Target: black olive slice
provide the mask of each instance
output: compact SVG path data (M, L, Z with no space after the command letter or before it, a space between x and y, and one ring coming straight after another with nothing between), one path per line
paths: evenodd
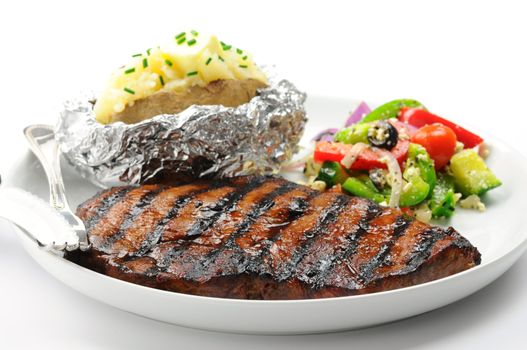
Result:
M367 138L371 145L376 147L383 148L390 150L397 144L398 140L398 133L396 128L391 124L385 121L378 121L373 125L369 128Z

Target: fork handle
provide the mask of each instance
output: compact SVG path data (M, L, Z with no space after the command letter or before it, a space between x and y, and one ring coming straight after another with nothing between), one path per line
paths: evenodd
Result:
M55 140L53 127L46 125L32 125L24 128L24 133L28 141L32 151L39 160L43 167L49 182L50 196L50 205L57 210L69 209L69 205L65 193L65 189L61 174L60 159L60 153L58 144Z

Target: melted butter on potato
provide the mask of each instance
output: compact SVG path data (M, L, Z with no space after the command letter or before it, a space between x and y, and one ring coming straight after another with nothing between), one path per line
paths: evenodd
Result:
M228 106L235 106L247 102L256 93L256 89L266 87L267 77L255 64L250 54L218 40L217 36L206 36L193 31L179 34L167 45L149 49L143 53L135 55L130 63L122 67L112 75L106 87L95 103L94 110L96 118L100 123L106 124L118 121L133 123L146 119L160 113L176 113L193 104L222 104ZM219 87L233 90L230 94L225 91L220 92Z

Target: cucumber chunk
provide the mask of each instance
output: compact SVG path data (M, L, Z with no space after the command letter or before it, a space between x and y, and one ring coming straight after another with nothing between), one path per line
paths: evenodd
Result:
M472 149L467 149L455 154L450 161L450 169L453 176L456 189L459 192L464 196L468 196L473 194L480 195L488 191L501 185L501 182L486 165L483 159Z

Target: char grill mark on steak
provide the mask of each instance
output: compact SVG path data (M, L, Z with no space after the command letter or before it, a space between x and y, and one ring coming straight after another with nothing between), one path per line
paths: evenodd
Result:
M309 206L307 201L314 195L315 191L308 191L293 185L292 188L281 193L273 199L273 206L268 209L263 215L253 220L250 227L235 238L236 245L251 255L255 255L265 249L265 243L271 243L277 238L281 228L282 229L302 215L308 210Z
M398 237L391 248L390 253L386 255L383 263L376 267L376 269L372 272L377 276L388 276L392 274L396 274L404 268L405 268L408 260L410 259L415 246L423 233L429 228L429 226L419 221L413 220L406 228L403 234Z
M235 238L234 243L237 249L238 254L244 254L246 258L247 271L258 274L273 274L269 267L264 264L264 260L269 258L269 250L279 236L281 231L287 227L297 219L310 210L309 201L319 192L306 188L302 188L295 184L291 184L291 189L275 197L273 201L273 206L266 211L263 215L254 219L249 228Z
M174 202L172 207L168 211L164 217L157 222L155 228L148 234L146 238L141 244L141 246L137 254L142 255L146 254L160 242L166 230L169 223L173 218L178 216L180 211L192 200L198 195L202 193L210 190L210 188L204 187L200 189L181 196L177 198Z
M172 218L182 206L197 194L204 191L209 190L209 188L203 184L191 184L170 188L166 188L155 196L148 207L136 216L133 221L125 230L121 229L124 235L118 239L116 239L112 248L113 252L125 251L130 255L143 255L154 245L158 242L168 218Z
M312 284L316 284L324 275L334 262L344 251L350 243L348 236L348 230L357 231L359 223L367 213L368 203L356 197L351 197L350 200L343 209L343 214L340 215L332 226L325 235L320 235L316 240L309 248L304 258L298 265L295 277L304 282Z
M394 245L400 236L404 234L406 230L411 223L412 222L408 216L403 214L398 216L397 217L393 226L393 232L389 238L388 241L383 243L380 247L377 253L368 261L362 264L359 269L359 274L361 279L367 283L371 281L374 273L378 267L388 263L387 259L390 255L391 250Z
M319 193L310 200L308 210L301 216L279 231L278 236L271 245L269 249L269 254L263 258L263 268L269 271L280 280L285 280L290 277L292 269L297 262L303 258L305 247L308 247L313 238L326 228L330 223L334 221L342 209L342 205L347 202L349 197L343 196L336 196L326 193Z
M230 218L226 218L225 222L233 221L234 225L227 226L227 232L222 234L222 241L215 248L211 248L206 254L194 258L192 268L187 271L186 278L201 279L207 279L213 276L245 272L248 268L250 255L248 254L236 244L236 240L247 232L252 227L253 223L268 212L275 204L275 199L291 191L294 187L292 184L284 181L276 181L272 187L266 188L260 188L261 192L258 196L259 200L252 200L247 197L247 203L243 207L242 215L235 219Z
M217 220L214 227L207 227L198 238L195 239L183 253L177 255L177 261L174 261L170 264L169 271L177 271L177 274L185 278L205 279L209 276L213 276L227 271L240 268L239 263L235 267L227 261L223 264L220 272L215 267L215 260L227 247L229 241L236 233L246 220L250 220L249 216L252 210L256 207L267 207L266 199L270 194L279 192L279 188L283 185L283 181L274 179L263 183L259 182L255 182L245 187L244 191L238 191L226 210L222 211L222 215L217 215L217 211L213 213ZM179 246L174 248L182 250Z
M153 200L161 193L162 189L163 188L159 187L143 195L135 204L130 206L117 232L115 232L112 236L108 237L105 242L101 245L99 249L109 252L118 253L120 244L114 247L114 243L118 242L125 236L130 234L130 231L133 227L134 223L141 219L141 214L150 207ZM128 254L128 251L124 254Z
M230 186L221 186L198 194L190 200L166 223L164 232L162 233L161 242L177 242L181 240L192 240L196 238L195 236L188 236L188 232L203 215L204 208L207 208L214 205L219 201L222 201L236 191L235 187L228 185Z
M414 246L412 252L407 261L404 268L399 271L399 273L407 273L413 271L421 265L430 255L435 244L439 241L445 238L445 234L444 230L435 227L431 227L421 234L419 239Z
M358 239L356 248L354 253L346 258L346 265L351 266L355 276L355 280L362 285L367 285L369 282L366 276L362 274L364 266L368 265L380 251L383 245L388 243L392 238L394 234L394 224L400 215L399 210L387 208L369 222L366 232Z
M115 187L109 190L101 192L80 206L77 212L78 216L82 218L87 228L92 228L101 218L105 216L110 208L120 201L127 193L133 189L132 187Z
M119 232L121 226L128 216L133 207L134 207L143 200L143 197L147 196L153 191L157 191L160 186L156 185L147 185L133 188L123 195L119 201L115 201L113 205L109 206L107 210L104 206L98 207L102 210L106 210L106 212L96 221L89 226L87 226L88 234L91 243L100 251L107 253L113 253L106 244L106 243L111 237Z
M350 200L348 196L342 195L336 197L330 205L319 211L312 201L313 205L312 211L318 214L315 219L315 226L304 233L303 237L300 237L299 244L291 249L292 253L289 258L278 265L275 274L278 280L285 280L290 278L295 272L296 267L302 262L310 248L320 236L326 236L328 231L332 230L332 226L339 217L345 207ZM282 250L282 244L277 248ZM284 254L280 254L280 258L282 258ZM282 240L282 238L278 238L278 240ZM280 237L283 237L283 232ZM278 256L274 254L273 257Z
M153 252L163 271L172 270L171 263L177 258L178 262L190 261L189 259L196 254L202 254L216 245L221 241L219 237L221 233L215 226L218 220L236 215L236 205L244 200L247 194L253 192L258 193L258 189L266 178L259 178L258 181L238 185L237 188L219 188L219 193L208 192L202 194L186 205L179 215L173 218L163 236L164 245ZM266 186L274 185L274 182L267 182ZM188 239L185 243L181 242L182 238ZM178 271L185 270L181 265ZM224 227L221 231L228 229ZM194 245L193 242L200 242ZM196 248L200 252L195 252Z
M338 281L337 286L348 288L349 287L354 288L359 287L359 281L357 280L358 272L348 261L356 252L361 239L368 231L370 226L370 222L382 213L380 206L373 202L367 201L368 205L365 212L362 216L357 225L351 228L346 237L344 249L337 252L329 265L320 272L314 283L317 287L321 287L325 285L334 283Z
M249 182L246 186L239 187L227 197L221 199L212 205L207 207L203 207L201 211L201 217L199 217L188 231L186 235L190 237L197 236L202 236L204 232L209 231L221 218L230 217L230 220L222 220L227 224L232 224L233 220L236 221L240 219L240 215L236 215L238 210L242 212L252 205L253 201L258 200L262 192L261 187L265 187L268 186L272 188L276 186L276 181L270 181L264 182L264 178Z

